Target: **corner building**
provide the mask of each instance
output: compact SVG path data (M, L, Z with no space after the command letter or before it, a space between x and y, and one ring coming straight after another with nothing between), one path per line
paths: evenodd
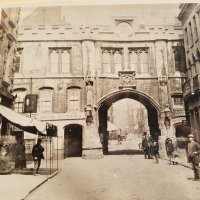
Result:
M178 17L181 22L182 22L184 35L184 41L186 58L187 72L187 80L183 86L183 95L186 106L187 122L191 127L191 130L194 135L196 141L200 142L200 4L190 3L186 4L181 4L180 7L181 11Z
M14 64L16 57L17 43L18 29L18 25L20 10L19 8L0 8L0 104L9 108L13 107L14 96L12 94L13 90L14 70ZM9 134L10 130L7 122L0 114L0 136Z
M87 158L98 158L108 152L107 112L113 102L126 98L137 100L146 107L148 115L148 124L151 135L156 139L163 136L180 134L180 127L185 117L182 94L182 84L186 78L182 26L176 22L163 25L144 23L144 18L137 16L133 6L117 6L111 7L99 6L86 11L86 7L50 7L36 8L22 21L19 33L18 55L15 69L14 92L18 97L15 102L15 108L17 112L25 113L40 120L50 122L58 127L59 154L61 158L77 155ZM170 121L170 131L166 131L164 123L166 107L170 110L168 117ZM92 18L88 17L84 23L80 20L92 12ZM99 16L95 10L96 9L103 15ZM153 21L160 19L155 17Z

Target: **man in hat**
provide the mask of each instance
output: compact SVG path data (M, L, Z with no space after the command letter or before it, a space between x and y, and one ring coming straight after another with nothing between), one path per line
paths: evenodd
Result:
M33 173L34 175L38 174L39 168L40 168L41 160L42 159L44 159L44 157L43 153L44 149L41 145L42 141L43 140L39 139L37 140L37 144L34 145L32 151L32 155L34 162L34 173Z
M144 132L142 135L142 148L144 152L144 156L146 160L147 158L150 159L151 158L149 152L149 147L147 135L147 132Z
M200 177L199 170L199 163L200 146L196 141L195 143L194 138L192 134L190 134L189 136L188 134L189 141L187 149L188 162L191 163L193 171L194 171L194 180L197 181L198 181Z

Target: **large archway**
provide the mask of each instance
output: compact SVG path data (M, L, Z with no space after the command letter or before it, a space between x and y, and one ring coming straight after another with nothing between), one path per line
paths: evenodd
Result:
M160 111L160 108L157 102L156 102L149 96L136 90L130 89L125 89L117 91L116 91L106 95L98 102L97 106L99 123L99 131L103 148L104 155L108 153L108 142L107 121L107 114L108 110L112 104L120 100L127 98L135 100L139 102L144 105L144 106L147 110L148 120L148 124L150 133L155 140L157 140L160 133L158 120L158 116Z
M83 129L81 125L75 124L71 124L64 127L64 157L77 157L82 156L82 131Z

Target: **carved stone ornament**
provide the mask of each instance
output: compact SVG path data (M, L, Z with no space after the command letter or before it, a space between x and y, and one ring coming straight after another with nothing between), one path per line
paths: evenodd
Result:
M121 89L125 88L129 88L136 89L135 76L135 71L120 71L119 74L120 84L119 88Z

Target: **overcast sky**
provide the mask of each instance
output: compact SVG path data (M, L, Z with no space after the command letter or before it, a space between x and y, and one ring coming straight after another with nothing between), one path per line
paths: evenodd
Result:
M157 5L159 4L140 5L134 4L136 5L108 5L88 6L84 5L80 6L66 6L62 8L62 17L64 17L66 22L75 25L85 24L98 25L108 25L112 23L112 17L117 17L121 16L126 17L133 17L135 23L137 24L137 20L141 24L143 23L147 25L153 25L174 24L175 20L179 13L179 4L167 4ZM26 7L21 9L21 19L23 19L34 11L35 7Z

